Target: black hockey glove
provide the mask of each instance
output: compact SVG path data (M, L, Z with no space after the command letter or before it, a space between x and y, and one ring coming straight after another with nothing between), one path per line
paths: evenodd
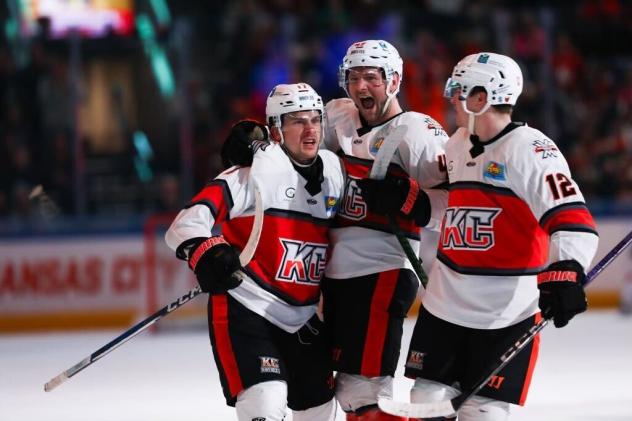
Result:
M398 212L405 217L413 219L418 226L423 226L427 225L430 219L430 202L428 196L423 190L419 188L418 182L414 178L395 177L391 176L382 180L366 179L360 179L357 183L361 190L361 194L370 211L383 215L394 215Z
M538 304L544 318L554 320L554 325L558 328L565 326L577 314L584 312L587 308L587 302L583 286L585 275L582 267L576 260L564 260L553 263L544 271L537 276L540 293Z
M268 129L264 124L254 120L241 120L232 127L224 143L220 152L224 168L228 168L234 165L244 166L248 166L252 165L254 151L253 146L269 145Z
M231 275L241 267L237 251L224 240L223 236L214 236L200 242L196 247L192 249L189 259L189 266L194 272L201 289L203 292L212 293L224 292L230 289L237 287L243 280Z

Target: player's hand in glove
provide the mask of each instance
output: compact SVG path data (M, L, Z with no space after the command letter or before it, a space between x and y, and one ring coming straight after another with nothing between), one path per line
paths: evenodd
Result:
M269 144L268 128L263 123L253 120L246 119L238 122L231 129L223 145L220 153L224 168L228 168L234 165L244 166L248 166L252 165L253 157L256 148Z
M236 271L242 267L239 260L239 255L233 247L224 240L223 236L214 236L200 242L197 246L191 250L189 261L189 266L194 272L201 289L203 292L212 293L224 292L235 287L239 286L242 280L232 275Z
M547 319L552 318L555 326L559 328L564 326L577 314L584 312L587 308L587 302L583 286L585 275L582 267L576 260L564 260L553 263L545 270L537 276L540 293L539 300L539 307L542 312L542 316Z
M385 215L394 215L399 212L403 216L414 219L417 225L424 226L428 224L430 217L430 202L427 194L420 188L418 183L415 179L408 177L398 177L390 176L382 180L366 179L357 180L357 183L361 190L360 193L368 207L369 210L375 213Z

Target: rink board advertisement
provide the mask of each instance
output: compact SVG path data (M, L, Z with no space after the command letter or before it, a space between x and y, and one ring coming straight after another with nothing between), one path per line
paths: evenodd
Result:
M14 331L52 327L69 328L93 326L113 327L130 325L177 298L195 286L195 280L185 262L176 259L174 253L165 246L163 241L154 248L155 259L148 261L142 234L135 235L91 236L33 237L23 240L3 240L0 244L0 331ZM185 306L199 311L200 303ZM183 307L182 314L190 313Z
M0 331L17 331L33 329L58 328L108 327L129 326L182 295L195 286L195 280L185 263L175 258L174 253L166 247L161 235L149 246L140 233L135 235L34 237L0 241ZM632 248L629 248L586 289L592 307L618 305L621 288L632 288ZM632 227L628 220L598 220L600 244L594 263L606 254ZM188 315L204 319L205 301L202 296L178 311L180 316ZM426 242L422 239L424 265L428 268L431 263L428 248L434 247L431 235ZM155 258L151 258L148 252L154 253ZM175 314L168 318L178 318Z

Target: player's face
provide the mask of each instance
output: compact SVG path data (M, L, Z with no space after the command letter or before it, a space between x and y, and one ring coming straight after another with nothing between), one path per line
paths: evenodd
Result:
M465 110L463 102L465 99L461 94L461 89L457 88L452 91L449 100L455 111L456 117L455 119L457 127L468 127L468 115Z
M382 110L387 100L386 89L387 82L381 69L374 67L356 67L349 70L347 78L347 87L350 98L353 100L363 118L371 125L380 124L383 117Z
M291 155L293 159L300 163L310 163L317 156L322 133L322 118L320 113L314 109L310 111L302 111L285 114L283 120L282 130L284 139L284 145Z

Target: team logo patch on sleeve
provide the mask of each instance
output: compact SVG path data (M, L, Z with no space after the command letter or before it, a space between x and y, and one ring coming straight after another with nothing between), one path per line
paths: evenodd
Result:
M280 374L280 370L279 359L271 357L263 356L259 356L260 360L260 367L261 373L271 373Z
M484 174L483 174L485 178L489 178L495 180L506 180L505 165L498 163L494 161L489 161L485 166L484 170Z
M541 154L541 158L544 159L551 157L557 157L559 151L555 144L549 139L535 140L532 144L534 147L534 152Z
M433 131L434 136L448 136L442 127L437 121L430 117L426 117L425 119L424 117L424 122L426 125L428 129Z

